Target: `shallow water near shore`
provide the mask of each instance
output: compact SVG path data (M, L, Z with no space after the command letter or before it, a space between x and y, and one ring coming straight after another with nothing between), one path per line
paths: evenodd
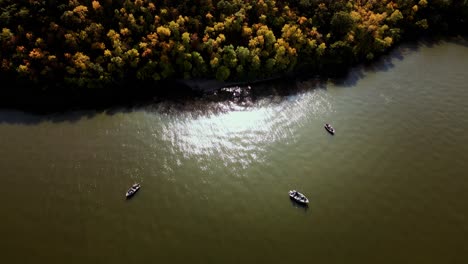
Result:
M6 263L132 263L140 261L167 263L276 263L286 261L329 263L464 263L468 258L468 76L468 46L452 42L405 45L372 66L354 68L345 79L333 82L299 81L291 84L300 92L284 96L265 96L240 105L230 102L197 103L190 102L183 106L166 103L130 110L111 110L104 112L74 112L43 116L11 111L0 111L0 179L3 184L0 224L2 260ZM290 202L288 194L289 189L297 189L310 199L309 207L302 207ZM125 200L125 192L135 181L142 184L141 190L130 200ZM337 131L333 137L324 130L323 123L331 123Z

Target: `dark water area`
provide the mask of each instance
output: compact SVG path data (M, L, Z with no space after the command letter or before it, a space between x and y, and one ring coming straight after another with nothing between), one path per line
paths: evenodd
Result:
M230 88L215 95L123 107L62 112L44 115L12 110L0 110L0 179L3 184L0 224L2 261L10 263L130 263L142 261L181 263L278 263L284 261L330 263L464 263L468 258L468 133L468 46L461 42L441 41L402 46L378 62L352 69L346 77L338 80L303 79L272 82L247 89ZM309 197L309 207L303 207L291 202L287 192L295 188ZM125 192L135 181L142 184L141 190L130 200L124 199ZM323 123L330 123L338 130L333 137L324 130Z

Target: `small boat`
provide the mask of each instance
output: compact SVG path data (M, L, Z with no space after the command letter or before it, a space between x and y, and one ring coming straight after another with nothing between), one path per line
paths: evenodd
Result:
M126 193L126 198L129 198L133 196L141 187L139 183L136 183L132 185Z
M289 193L290 198L295 201L301 204L307 205L309 202L308 198L303 194L295 190L290 190Z
M325 124L325 126L324 126L327 131L331 134L334 135L335 133L335 129L329 124Z

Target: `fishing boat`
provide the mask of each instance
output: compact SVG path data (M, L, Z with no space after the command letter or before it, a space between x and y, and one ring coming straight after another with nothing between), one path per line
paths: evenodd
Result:
M331 134L334 135L335 133L335 129L329 124L325 124L324 126L327 131Z
M289 193L289 197L293 200L301 204L307 205L309 202L308 198L303 194L295 190L290 190Z
M130 187L126 193L126 197L127 199L132 197L141 187L139 183L136 183L134 184Z

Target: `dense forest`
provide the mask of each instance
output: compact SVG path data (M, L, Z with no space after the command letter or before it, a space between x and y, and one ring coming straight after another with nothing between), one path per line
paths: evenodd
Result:
M297 71L318 72L338 72L356 63L372 60L402 40L423 35L465 33L468 25L468 0L317 0L288 0L284 1L266 0L98 0L0 0L0 43L1 76L23 82L33 83L42 90L52 86L83 88L97 88L115 85L126 80L153 82L161 80L211 78L226 81L245 81L278 76Z

